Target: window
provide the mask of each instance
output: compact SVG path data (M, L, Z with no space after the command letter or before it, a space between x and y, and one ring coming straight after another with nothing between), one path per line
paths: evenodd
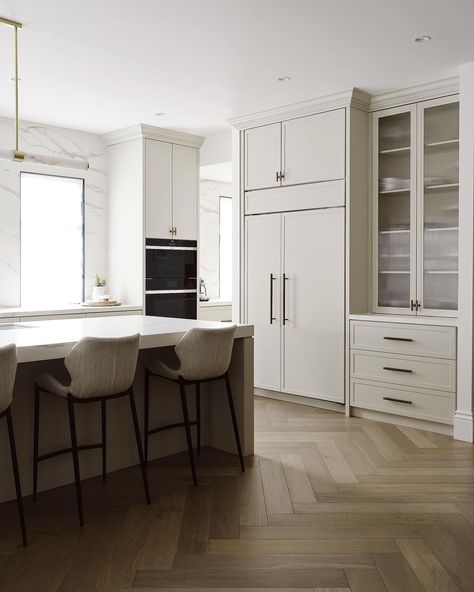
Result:
M232 198L223 196L219 197L219 250L220 254L219 263L219 285L220 299L229 301L232 300Z
M41 174L21 173L21 306L64 305L83 301L84 271L84 179L71 178Z

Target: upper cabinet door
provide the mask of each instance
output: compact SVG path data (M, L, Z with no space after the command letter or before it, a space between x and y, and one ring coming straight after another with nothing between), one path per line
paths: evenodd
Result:
M145 139L145 193L146 197L145 226L146 238L171 238L172 220L172 144L155 140Z
M418 292L422 314L443 315L455 315L458 307L458 264L459 242L459 103L457 98L451 99L444 98L425 102L418 105L420 157L419 161L420 173L418 177L418 266Z
M416 187L416 108L412 106L392 109L373 114L373 150L374 160L372 184L373 188L373 216L374 230L373 243L374 289L373 300L375 312L389 312L407 314L416 314L417 287L416 282L416 228L417 210Z
M185 240L197 240L197 217L198 195L198 149L180 145L173 145L173 225L176 229L175 238Z
M283 123L283 150L282 161L283 185L290 185L339 179L343 179L345 175L345 109L338 110L290 120Z
M250 190L266 188L277 187L281 185L279 177L281 170L281 123L278 123L250 129L245 131L245 190Z

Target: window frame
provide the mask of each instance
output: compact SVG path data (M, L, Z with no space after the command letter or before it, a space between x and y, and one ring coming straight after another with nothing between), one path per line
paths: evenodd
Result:
M22 185L22 175L35 175L45 177L52 177L78 180L82 182L81 201L81 216L82 220L81 227L82 246L81 293L81 301L85 302L85 265L86 247L85 243L86 235L85 231L86 203L85 192L86 180L83 175L64 174L53 172L40 172L36 170L29 170L25 169L20 171L19 178L20 212L20 282L20 308L22 305L22 291L21 287L22 279L22 275L21 271L22 265L22 253L23 249L22 232L22 218L21 214L22 204L22 193L21 189Z

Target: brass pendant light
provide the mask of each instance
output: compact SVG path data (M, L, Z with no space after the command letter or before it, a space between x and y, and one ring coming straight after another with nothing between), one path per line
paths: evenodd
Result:
M52 166L60 166L70 168L85 170L89 169L89 164L87 160L83 158L64 158L52 156L35 155L31 154L26 155L19 147L19 73L18 40L18 32L22 27L22 23L2 17L0 17L0 23L14 28L14 72L15 94L15 147L13 151L13 156L11 156L11 151L9 157L18 162L28 161L37 164L42 164Z

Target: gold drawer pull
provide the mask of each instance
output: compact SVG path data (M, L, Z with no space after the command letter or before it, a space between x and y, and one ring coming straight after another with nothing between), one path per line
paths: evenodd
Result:
M383 367L384 370L392 371L396 372L411 373L414 371L410 369L399 368L393 367Z
M407 404L412 404L412 401L399 399L390 397L383 397L383 400L400 403Z
M407 342L413 342L413 339L411 338L394 337L390 336L384 336L383 339L386 340L396 341Z

